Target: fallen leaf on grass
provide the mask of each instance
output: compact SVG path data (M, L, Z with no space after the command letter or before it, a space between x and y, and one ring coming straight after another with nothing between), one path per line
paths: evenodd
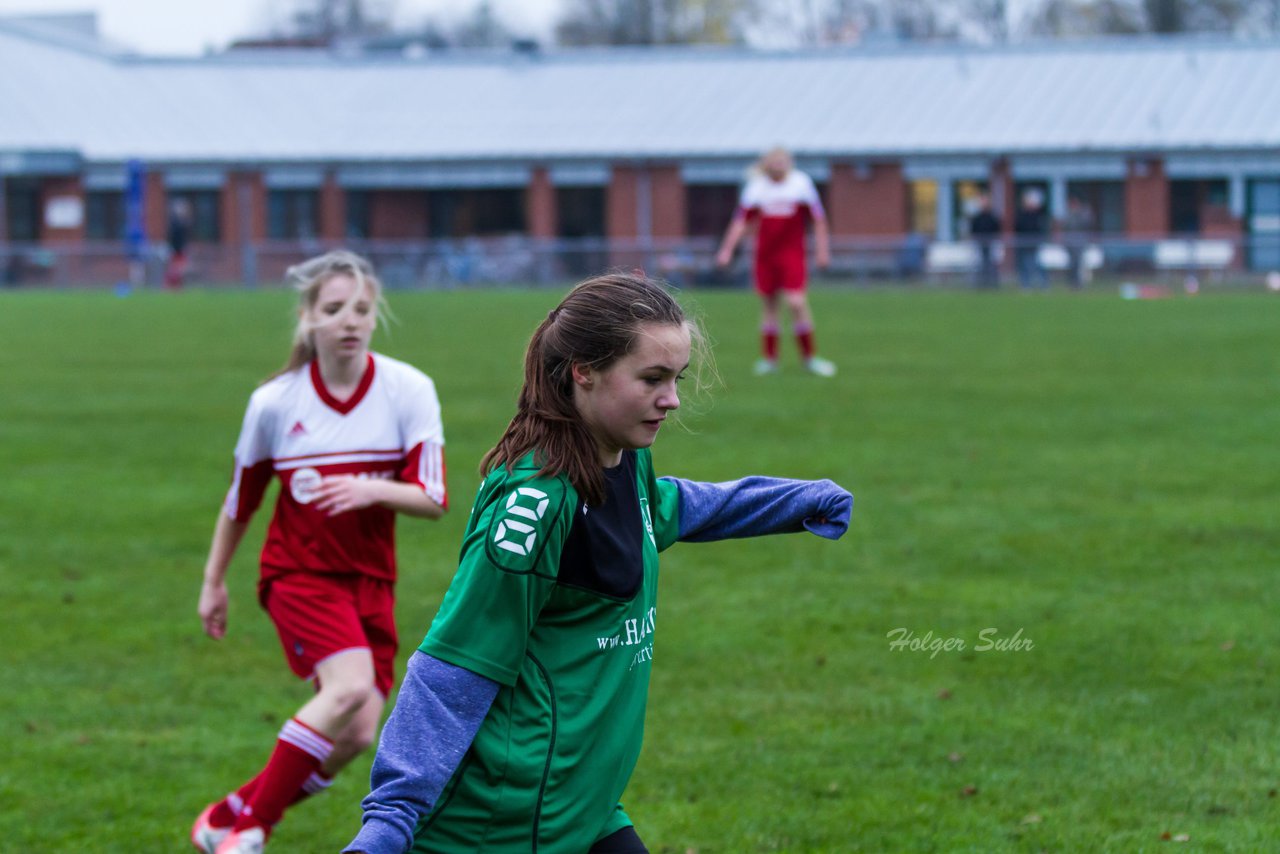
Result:
M1030 813L1021 820L1022 825L1037 824L1043 820L1039 814L1034 813Z
M1234 648L1235 644L1235 640L1233 640L1222 643L1219 648L1223 651L1229 651Z
M942 689L937 693L937 698L941 700L948 700L952 698L952 692L948 689Z
M963 761L965 758L964 754L957 752L953 752L947 755L947 760L952 763L957 763Z
M964 787L960 792L960 797L965 798L971 797L977 794L979 790L976 786L972 785Z

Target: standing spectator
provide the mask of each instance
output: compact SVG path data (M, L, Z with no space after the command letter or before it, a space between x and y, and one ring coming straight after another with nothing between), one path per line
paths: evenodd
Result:
M677 384L687 370L698 331L664 287L641 276L612 273L578 284L540 324L529 342L516 414L481 466L485 475L464 533L458 570L422 644L413 655L374 760L371 792L365 799L363 827L347 852L484 852L488 854L642 854L647 851L621 801L640 752L658 619L659 553L679 541L697 542L807 530L834 540L848 527L853 497L833 482L754 477L718 484L656 477L650 447L680 402Z
M236 450L233 482L217 519L197 609L206 634L217 640L226 634L228 613L227 568L273 475L282 483L261 556L258 599L275 624L289 665L298 677L316 681L316 694L283 725L265 768L199 814L190 834L193 844L207 854L258 854L288 806L329 786L335 774L372 743L394 676L397 637L394 619L394 523L397 512L436 520L446 509L441 413L432 380L411 366L368 350L381 305L381 287L367 261L349 252L335 251L289 269L301 298L293 348L285 368L252 393Z
M1043 204L1043 192L1032 187L1023 193L1021 206L1014 222L1016 263L1019 283L1022 288L1044 288L1048 285L1046 273L1040 262L1039 255L1042 243L1047 232L1047 225Z
M1089 273L1085 256L1085 251L1095 229L1095 218L1091 208L1084 200L1072 195L1068 200L1068 207L1062 223L1062 232L1069 260L1068 266L1069 284L1073 289L1082 289L1088 278Z
M187 269L187 251L192 223L192 208L189 200L181 197L174 200L171 205L167 234L168 258L164 278L164 284L167 289L180 289Z
M830 377L836 373L836 365L816 354L813 319L806 292L806 223L813 221L815 238L815 260L818 267L825 268L830 264L829 230L822 204L811 177L794 168L790 153L779 147L766 153L758 163L742 192L739 206L727 229L716 258L719 267L728 267L736 247L752 223L757 225L754 268L756 288L763 301L761 329L762 355L755 368L756 374L770 374L778 371L779 294L784 295L793 323L793 329L806 369L817 376Z
M985 192L978 197L976 210L969 219L969 232L978 250L978 264L975 283L978 288L999 288L999 273L995 255L1002 224L992 210L992 204L990 194Z

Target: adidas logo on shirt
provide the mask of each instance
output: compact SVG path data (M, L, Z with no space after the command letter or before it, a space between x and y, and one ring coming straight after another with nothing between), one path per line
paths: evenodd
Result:
M307 434L307 430L301 421L297 421L289 431L288 436L293 437Z

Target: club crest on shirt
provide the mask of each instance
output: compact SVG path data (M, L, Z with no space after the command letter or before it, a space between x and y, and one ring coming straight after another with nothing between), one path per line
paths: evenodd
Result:
M532 553L537 537L536 523L540 521L546 513L550 500L547 492L531 487L518 487L506 498L504 511L494 527L493 542L497 548L523 557Z
M640 507L646 531L651 543L656 546L654 531L648 499L641 496L640 501Z
M308 504L314 499L316 491L319 487L323 476L314 468L307 467L296 470L291 476L289 485L291 494L295 501L301 504Z

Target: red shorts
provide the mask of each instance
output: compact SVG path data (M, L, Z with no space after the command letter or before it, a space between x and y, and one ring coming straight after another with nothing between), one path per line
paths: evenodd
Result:
M303 679L315 678L315 665L336 654L355 649L369 649L372 655L377 689L385 697L389 696L395 677L395 657L399 646L394 618L393 583L359 574L325 574L305 572L292 572L269 579L260 593L262 603L277 629L286 657L293 672Z
M804 291L806 284L806 266L804 254L799 253L778 253L780 254L757 256L754 266L756 289L761 296L774 296L780 291Z

